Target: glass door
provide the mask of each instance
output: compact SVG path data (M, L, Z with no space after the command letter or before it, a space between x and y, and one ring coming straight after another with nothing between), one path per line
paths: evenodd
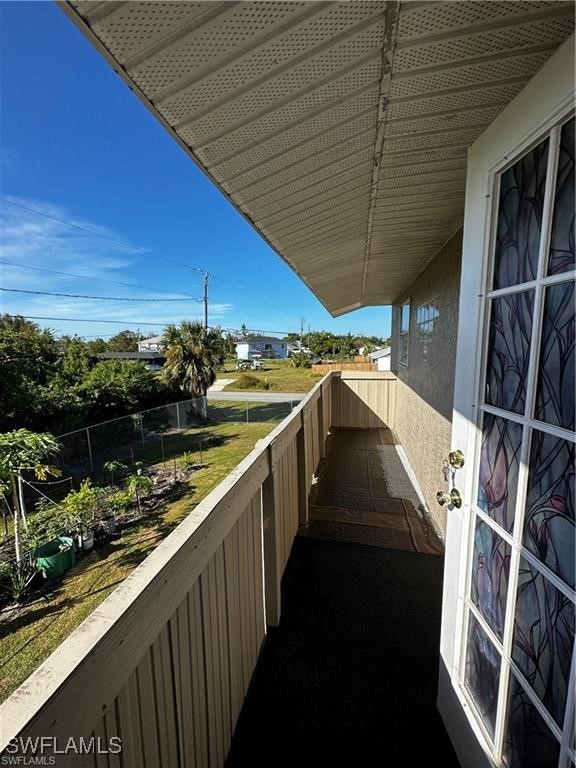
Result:
M494 184L490 267L486 279L485 319L482 362L483 392L478 410L478 439L471 523L462 651L460 661L460 688L491 746L494 763L515 768L568 768L576 763L574 736L574 695L576 684L574 653L575 597L575 434L575 378L574 117L556 126L523 156L514 158L495 177Z

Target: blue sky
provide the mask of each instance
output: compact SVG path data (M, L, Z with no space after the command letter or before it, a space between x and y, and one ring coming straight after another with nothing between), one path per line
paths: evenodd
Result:
M53 2L0 2L0 189L1 285L6 288L129 298L177 298L184 294L201 297L201 274L158 258L154 254L207 270L214 275L210 282L210 324L231 328L247 327L277 333L299 330L301 316L314 329L387 336L390 331L390 308L366 308L335 319L206 179ZM59 332L109 336L131 323L154 323L140 328L144 333L159 331L166 322L201 316L202 305L195 301L117 302L0 292L0 311L34 316L76 318L77 322L39 321ZM119 320L121 324L103 323L102 319Z

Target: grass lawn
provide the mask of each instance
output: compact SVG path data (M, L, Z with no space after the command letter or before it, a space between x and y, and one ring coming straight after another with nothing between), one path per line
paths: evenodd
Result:
M262 362L265 370L257 371L250 370L246 372L263 381L267 379L273 392L290 392L299 393L308 392L320 380L321 376L313 376L310 369L293 367L288 360L267 360ZM226 371L218 372L217 378L239 378L243 372L235 370L232 364L228 362ZM226 391L235 391L235 382L225 387ZM252 389L246 391L255 392L260 390Z
M210 447L207 439L203 454L203 467L195 472L178 495L160 505L156 512L122 531L122 535L103 548L84 556L57 584L51 592L37 597L21 609L5 608L0 623L0 702L22 683L77 626L96 608L157 545L254 447L279 421L263 423L227 423L202 428L201 436L217 435L221 444ZM190 449L191 441L198 441L198 430L191 430L174 438L170 444L170 456ZM146 463L150 465L162 457L151 452Z

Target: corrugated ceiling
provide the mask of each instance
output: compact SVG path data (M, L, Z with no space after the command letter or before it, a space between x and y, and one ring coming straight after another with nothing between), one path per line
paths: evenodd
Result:
M334 315L362 306L392 303L462 222L467 149L574 29L573 2L360 2L258 2L73 2L60 4L181 144Z

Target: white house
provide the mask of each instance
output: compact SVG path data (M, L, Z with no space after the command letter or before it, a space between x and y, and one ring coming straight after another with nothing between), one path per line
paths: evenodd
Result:
M377 364L377 369L380 371L386 371L391 369L391 347L388 346L374 351L368 354L369 361Z
M138 352L147 352L154 351L158 352L162 351L162 336L154 336L149 338L142 340L138 342Z
M238 359L251 359L255 355L260 355L264 358L273 359L283 359L288 357L289 346L287 342L281 340L275 337L267 336L251 336L236 342L236 353Z

